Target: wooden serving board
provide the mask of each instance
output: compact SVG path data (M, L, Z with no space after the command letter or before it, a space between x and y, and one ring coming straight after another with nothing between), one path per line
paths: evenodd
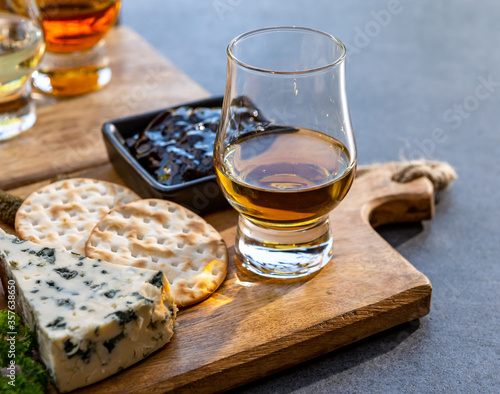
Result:
M377 234L371 226L394 222L416 221L431 218L433 209L433 190L429 180L419 179L407 184L396 184L389 179L392 171L390 164L359 173L347 198L331 215L336 247L333 260L316 275L301 280L283 281L258 278L243 271L234 259L234 240L237 215L231 210L217 212L205 217L223 236L229 249L231 258L227 279L214 295L203 302L179 312L178 327L171 343L142 362L106 380L77 392L90 393L216 392L235 387L325 353L391 327L427 315L430 306L431 286L427 278L413 267ZM122 182L109 163L100 132L101 125L106 121L207 97L207 92L178 70L130 29L119 27L110 33L107 41L113 75L111 83L104 89L88 95L66 100L40 99L37 106L38 120L33 129L14 139L0 143L0 188L24 197L58 174L71 172L75 175ZM5 308L5 297L0 293L0 308ZM12 228L0 223L1 227L13 233Z
M349 194L331 216L335 242L333 260L316 275L298 280L275 280L260 278L243 270L234 257L234 244L237 214L230 209L211 214L205 217L223 236L230 252L230 266L226 280L214 295L203 302L180 311L178 317L178 327L170 344L140 363L104 381L77 391L83 393L148 393L159 392L192 393L219 392L248 382L328 352L399 324L422 317L429 312L432 288L428 279L408 262L374 231L372 225L396 222L412 222L431 218L433 211L433 186L424 177L403 185L390 181L394 166L390 163L359 173ZM120 182L110 164L75 174ZM13 190L17 195L26 195L45 182Z

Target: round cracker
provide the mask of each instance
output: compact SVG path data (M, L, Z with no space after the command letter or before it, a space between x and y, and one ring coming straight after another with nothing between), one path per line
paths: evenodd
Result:
M72 178L52 183L41 188L34 192L25 199L16 214L15 228L19 238L28 240L51 247L61 248L85 255L85 244L93 228L112 208L140 199L138 195L126 187L109 182L83 178Z
M227 273L228 261L227 248L220 234L203 219L187 209L172 202L156 199L146 199L127 204L114 209L95 226L86 244L86 256L124 265L128 265L155 270L162 270L168 279L172 296L177 306L183 307L203 300L215 291L223 281Z

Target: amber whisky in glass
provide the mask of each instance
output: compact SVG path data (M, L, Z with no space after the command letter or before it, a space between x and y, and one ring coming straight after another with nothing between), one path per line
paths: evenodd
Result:
M277 278L294 278L309 275L325 266L332 258L333 240L329 223L329 213L344 199L352 184L356 170L356 148L347 104L344 81L345 47L339 40L328 34L311 29L292 27L280 27L263 29L244 34L231 42L228 47L228 78L222 113L214 151L214 157L217 179L227 200L240 213L235 247L238 259L245 268L259 275ZM253 119L243 118L242 114L248 114L248 106Z

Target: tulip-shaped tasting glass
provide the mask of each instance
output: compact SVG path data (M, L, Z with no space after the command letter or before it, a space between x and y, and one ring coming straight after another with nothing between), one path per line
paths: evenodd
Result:
M237 257L244 267L259 275L280 278L294 278L308 275L322 268L332 257L333 241L328 220L330 212L341 202L350 188L356 172L356 147L347 103L345 85L345 46L333 36L313 29L290 27L275 27L257 30L239 36L230 43L227 50L228 60L227 83L220 123L214 150L214 157L217 179L226 198L239 213L238 231L235 245Z

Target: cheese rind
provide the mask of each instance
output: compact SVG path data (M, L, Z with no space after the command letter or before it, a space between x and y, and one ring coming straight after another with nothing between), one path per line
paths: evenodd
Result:
M59 390L65 392L97 382L141 360L167 343L173 334L174 324L177 309L171 299L167 280L162 272L118 265L91 259L63 250L49 248L27 241L20 241L0 230L0 267L4 281L14 280L16 292L16 308L24 322L35 332L41 357Z

